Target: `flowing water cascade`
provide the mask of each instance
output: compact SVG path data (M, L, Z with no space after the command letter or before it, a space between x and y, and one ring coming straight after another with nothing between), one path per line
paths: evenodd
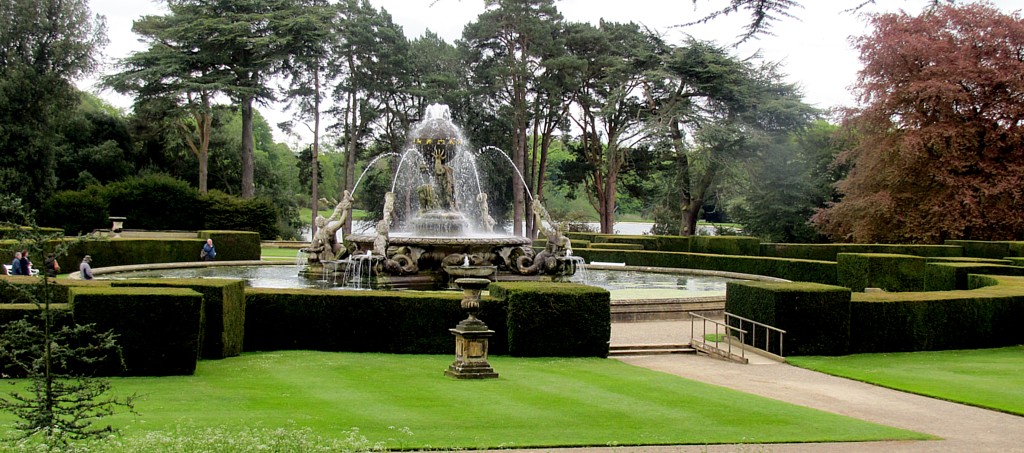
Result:
M372 159L357 179L350 197L344 197L326 223L335 225L349 216L354 200L367 196L357 189L365 174L385 157L397 157L390 191L384 195L384 209L374 231L336 238L329 229L304 250L307 258L303 273L310 275L343 273L342 279L346 287L403 287L411 281L445 287L454 276L486 277L496 281L504 275L541 276L563 279L583 268L581 258L571 256L570 242L550 218L541 204L529 192L525 179L506 153L494 146L486 146L472 152L462 130L453 123L447 106L434 104L427 107L423 120L410 129L404 152L380 154ZM534 252L533 239L495 232L495 221L490 214L489 199L477 161L484 154L498 154L523 185L541 225L548 244L541 252Z

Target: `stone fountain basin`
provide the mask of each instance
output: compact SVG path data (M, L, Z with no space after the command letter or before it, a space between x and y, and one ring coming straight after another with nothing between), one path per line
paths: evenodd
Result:
M529 238L517 236L474 236L470 237L458 236L449 237L445 236L415 236L399 233L395 233L388 236L388 246L502 246L521 246L532 245L533 241ZM375 235L367 235L353 234L345 236L346 240L359 244L372 244L376 237Z
M452 265L443 265L442 268L449 276L460 278L468 277L481 278L493 278L496 274L497 270L497 266L486 266L474 265L464 266L460 265L456 266Z

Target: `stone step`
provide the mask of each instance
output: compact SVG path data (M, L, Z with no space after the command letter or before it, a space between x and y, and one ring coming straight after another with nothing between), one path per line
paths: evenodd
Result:
M624 356L647 355L672 354L695 354L696 350L692 348L689 344L671 344L655 345L624 345L610 346L609 351L609 356Z

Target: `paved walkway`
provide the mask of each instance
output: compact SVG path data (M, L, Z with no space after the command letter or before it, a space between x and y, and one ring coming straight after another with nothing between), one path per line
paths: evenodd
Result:
M748 354L751 364L743 365L695 355L662 355L621 357L623 362L757 395L872 422L934 435L943 440L844 443L689 446L592 448L525 450L516 450L517 453L552 452L593 453L742 452L864 452L869 453L880 452L1024 452L1024 417L986 410L874 386L807 370ZM689 342L690 326L686 321L665 322L613 323L611 341L613 345L658 344Z

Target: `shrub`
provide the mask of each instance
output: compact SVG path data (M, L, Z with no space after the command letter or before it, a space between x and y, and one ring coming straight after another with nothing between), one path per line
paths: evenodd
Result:
M489 286L492 296L506 300L508 313L507 324L509 354L522 357L555 356L578 356L607 357L610 334L610 293L603 289L576 284L541 282L498 282Z
M203 229L217 230L256 231L265 239L273 239L279 235L278 226L279 211L269 199L261 198L247 200L236 197L214 190L201 197L203 206L201 223Z
M83 190L57 192L45 201L38 214L38 224L61 229L68 234L78 234L89 233L96 229L111 228L111 223L108 218L108 204L99 186L91 186Z
M848 353L850 346L850 307L851 293L849 289L836 286L807 283L739 282L727 282L726 310L730 313L760 322L786 331L783 352L787 355L840 355ZM753 340L748 332L747 337L748 344ZM759 347L765 341L759 338Z
M158 174L150 174L106 185L105 191L109 204L109 215L126 216L126 224L137 229L164 230L199 230L202 226L202 206L198 201L198 192L186 182L166 175Z
M887 291L922 291L924 287L924 279L926 260L921 257L905 255L885 254L865 254L839 253L838 258L838 284L859 292L871 287L881 288Z

